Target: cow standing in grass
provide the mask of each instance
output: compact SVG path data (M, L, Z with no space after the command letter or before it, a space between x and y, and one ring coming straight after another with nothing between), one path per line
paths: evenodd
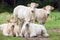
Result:
M46 21L48 17L51 12L51 10L53 10L55 8L49 5L48 5L42 8L36 8L35 11L35 19L34 17L35 20L33 21L37 21L41 24L45 24ZM31 6L30 5L30 7L31 7Z
M32 7L28 7L26 6L20 5L14 8L13 14L14 18L19 18L17 19L24 20L22 21L20 21L20 26L22 26L23 22L24 21L25 21L31 20L33 23L34 17L35 12L34 14L35 10L35 6L36 7L39 5L35 3L31 3L30 5L32 5ZM28 4L28 5L29 5L29 4Z

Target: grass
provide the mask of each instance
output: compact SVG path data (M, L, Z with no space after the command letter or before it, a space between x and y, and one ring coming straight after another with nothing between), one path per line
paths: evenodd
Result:
M45 24L45 25L48 31L49 30L56 29L60 28L60 12L52 12L49 16L46 23ZM5 13L0 13L0 24L5 23L7 22L7 18L8 20L12 14L7 13L9 12L3 12ZM49 36L50 40L60 40L60 31L59 33L57 32L49 32L50 36L50 38ZM17 37L7 37L2 35L2 33L0 33L0 40L23 40L23 38Z
M5 23L6 23L9 18L10 18L11 14L7 13L9 12L3 12L5 13L0 13L0 24Z
M56 32L52 32L52 34L50 31L49 35L50 33L50 40L60 40L60 33Z
M3 36L1 32L0 34L0 40L23 40L23 39L19 37L15 37Z
M52 30L50 29L60 28L60 12L52 12L48 18L48 19L45 25L46 25L46 28Z

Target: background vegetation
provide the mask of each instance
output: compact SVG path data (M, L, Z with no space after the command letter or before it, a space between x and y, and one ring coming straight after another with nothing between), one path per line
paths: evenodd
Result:
M17 6L18 5L27 5L28 3L35 2L39 4L39 8L41 8L47 5L50 5L54 7L56 11L57 10L60 10L60 0L0 0L0 12L9 11L7 12L12 12L13 8Z

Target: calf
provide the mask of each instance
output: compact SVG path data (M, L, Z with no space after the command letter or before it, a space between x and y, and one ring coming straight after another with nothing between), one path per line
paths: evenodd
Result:
M51 12L51 10L53 10L55 8L49 5L46 6L42 8L37 9L39 8L35 8L35 13L34 11L35 15L35 19L34 17L35 21L34 19L33 22L36 21L37 21L41 24L45 24L46 21L48 17ZM29 6L32 7L32 6L33 5ZM33 6L35 7L34 4Z
M3 35L8 36L19 36L20 30L20 28L17 23L18 20L14 19L16 18L12 18L8 20L8 23L2 24L0 25L0 29L3 33Z
M48 37L49 36L45 27L44 26L44 25L37 24L28 22L25 22L21 30L20 36L22 37L24 35L26 37L30 36L31 37L38 36L36 35L41 35L41 33L44 37Z
M12 33L12 25L14 24L8 23L4 23L6 24L1 24L0 26L1 30L3 33L3 35L8 36L13 36Z
M44 11L45 9L48 17L51 12L51 10L52 10L55 8L49 5L48 5L44 7L43 6Z

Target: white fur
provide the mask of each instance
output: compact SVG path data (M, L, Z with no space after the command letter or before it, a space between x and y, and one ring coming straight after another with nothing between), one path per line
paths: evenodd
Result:
M55 8L49 5L46 6L42 8L37 9L39 8L35 8L34 12L35 10L34 14L35 12L35 17L34 20L35 18L34 22L36 20L41 24L45 24L46 21L48 17L51 12L51 10L53 10ZM31 3L30 7L34 8L35 6Z
M47 15L45 10L44 9L40 9L36 8L35 13L35 20L36 20L41 24L45 23L47 19Z
M14 26L14 30L13 31L17 38L19 36L20 32L20 27L19 26L15 24Z
M50 14L52 12L50 11L54 9L55 8L49 5L48 5L44 7L46 11L47 14Z
M16 17L20 19L28 20L29 18L29 20L34 18L33 17L32 15L35 13L30 12L34 9L33 8L24 6L22 5L18 5L20 6L15 7L13 13L14 17L16 18Z
M12 24L9 23L4 23L6 24L1 24L0 26L2 30L3 34L3 35L8 36L12 36L11 32L9 35L8 30L12 30L11 29ZM9 26L7 25L9 24Z
M53 10L55 8L49 5L48 5L44 7L40 9L41 8L38 9L37 7L35 10L35 18L39 23L44 24L46 21L48 17L51 12L51 10Z
M32 11L35 11L35 8L39 6L39 4L37 3L32 2L32 3L26 5L32 8Z
M48 37L49 36L45 27L45 26L38 24L31 23L27 22L25 22L21 30L21 37L23 33L24 35L27 31L27 29L26 24L30 25L28 27L30 35L30 37L33 37L38 35L42 33L41 32L42 30L44 34L43 35L43 36ZM28 35L28 34L27 33L27 35ZM26 37L26 36L25 35L25 37Z

